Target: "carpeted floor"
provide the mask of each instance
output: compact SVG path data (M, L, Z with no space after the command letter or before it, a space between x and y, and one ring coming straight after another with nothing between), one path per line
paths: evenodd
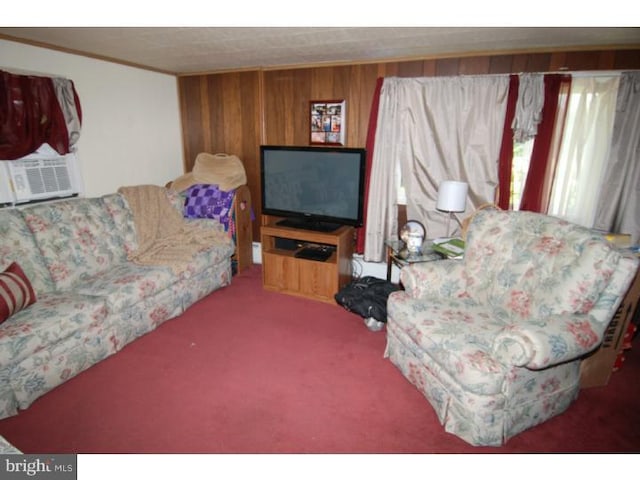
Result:
M640 452L640 346L636 341L622 369L614 374L608 386L583 390L577 401L563 414L514 438L501 448L473 447L443 430L429 404L384 357L385 332L370 332L359 317L336 306L263 291L259 265L234 278L232 285L216 292L194 305L182 317L169 321L116 354L38 399L32 406L15 417L0 420L0 434L25 453L445 453Z

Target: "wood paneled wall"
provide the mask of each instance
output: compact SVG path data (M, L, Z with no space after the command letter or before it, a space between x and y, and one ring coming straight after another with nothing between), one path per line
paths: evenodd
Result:
M569 71L612 70L640 70L640 49L488 55L361 64L234 72L179 77L179 87L184 145L185 172L190 171L198 152L235 154L244 162L254 210L257 219L261 219L260 200L260 169L259 146L264 144L309 145L309 102L313 100L346 99L346 147L365 147L372 98L377 78L393 76L405 77L440 76ZM260 220L253 224L253 238L259 238Z
M184 162L185 172L190 171L198 153L202 152L235 154L244 162L248 182L254 205L260 182L258 151L261 139L262 112L261 103L261 72L253 71L227 74L180 77L179 82L184 150Z

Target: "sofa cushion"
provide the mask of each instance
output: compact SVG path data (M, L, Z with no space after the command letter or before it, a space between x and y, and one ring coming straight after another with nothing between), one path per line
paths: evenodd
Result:
M192 277L205 270L213 265L217 265L224 262L229 262L229 260L234 251L234 248L230 238L226 243L220 243L215 245L211 245L211 247L196 253L190 262L180 271L180 279L187 279Z
M106 208L112 218L114 223L120 231L124 246L125 251L127 255L137 249L138 245L136 237L135 226L132 213L126 200L121 194L113 193L102 197Z
M112 266L109 270L84 280L82 284L77 286L75 290L81 294L104 298L110 313L116 313L148 298L167 288L178 281L179 277L175 275L169 267L140 266L130 262L126 262Z
M13 208L0 209L0 270L4 270L12 263L17 261L30 281L37 295L55 290L55 286L39 249L25 220L21 210Z
M0 325L0 369L10 364L14 364L26 358L39 350L46 349L57 343L70 337L78 335L92 324L104 322L107 313L104 298L86 296L68 292L50 292L39 297L37 302L28 308L17 313Z
M98 198L74 199L24 208L25 219L43 255L57 289L68 290L86 279L109 269L115 264L124 261L126 254L122 238L102 199Z
M5 270L0 275L0 324L11 316L32 304L36 301L35 293L31 284L18 263L14 262Z

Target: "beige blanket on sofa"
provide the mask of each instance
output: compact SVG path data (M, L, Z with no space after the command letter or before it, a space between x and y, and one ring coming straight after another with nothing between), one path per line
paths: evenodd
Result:
M128 260L141 265L164 265L169 266L177 273L183 270L186 264L191 261L196 253L216 243L229 243L230 239L225 232L202 227L196 224L188 224L180 213L170 202L165 188L153 185L138 185L140 186L122 187L117 191L125 197L133 213L134 221L138 242L138 249L128 255Z

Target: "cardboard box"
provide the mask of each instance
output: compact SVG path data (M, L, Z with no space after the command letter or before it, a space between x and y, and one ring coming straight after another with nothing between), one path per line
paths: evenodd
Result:
M632 247L631 240L631 234L608 233L604 236L608 242L619 248L623 248L624 249Z
M623 351L625 335L628 331L630 323L638 306L640 298L640 271L638 271L629 289L605 333L602 346L581 362L581 375L580 384L581 388L586 388L607 385L617 360Z

